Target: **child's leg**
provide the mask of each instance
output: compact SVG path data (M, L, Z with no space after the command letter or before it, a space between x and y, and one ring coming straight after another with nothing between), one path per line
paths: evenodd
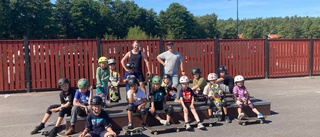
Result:
M194 106L190 106L190 109L192 113L193 114L196 121L199 122L200 122L199 116L198 115Z
M184 110L184 120L186 123L189 122L188 115L188 109L184 109L183 112Z
M60 107L60 105L56 104L54 105L52 105L48 107L47 111L42 120L42 121L40 122L45 124L51 116L52 112L51 109L54 109Z

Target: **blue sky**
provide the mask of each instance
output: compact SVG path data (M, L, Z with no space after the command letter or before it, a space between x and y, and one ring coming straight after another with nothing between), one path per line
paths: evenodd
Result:
M249 19L261 17L265 18L268 17L276 17L295 16L293 15L301 16L320 17L320 0L238 0L239 15L239 19L245 19L245 18ZM158 14L162 10L166 10L171 3L175 2L179 3L187 8L193 15L197 16L201 16L207 14L215 13L218 17L218 19L226 19L231 18L236 19L237 11L236 9L237 5L237 0L134 0L136 4L147 9L153 8ZM52 0L50 1L56 1Z

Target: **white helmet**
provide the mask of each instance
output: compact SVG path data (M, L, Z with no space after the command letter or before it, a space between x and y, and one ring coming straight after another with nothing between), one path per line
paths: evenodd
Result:
M115 59L109 59L108 61L108 65L112 64L116 64L116 63Z
M219 79L218 78L217 74L213 73L211 73L209 74L207 79L210 81L215 80Z
M189 81L188 77L186 76L182 76L181 78L180 76L179 82L182 83L188 83Z
M243 81L245 80L243 76L241 75L237 75L236 77L235 75L234 82L238 82Z

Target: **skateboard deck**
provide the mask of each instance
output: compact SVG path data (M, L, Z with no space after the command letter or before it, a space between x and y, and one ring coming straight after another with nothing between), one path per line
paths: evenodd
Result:
M122 129L125 135L131 135L129 136L138 135L142 135L142 131L144 131L144 128L140 127L137 127L132 129L128 129L128 126L124 126Z
M83 132L79 132L71 135L67 135L65 134L66 130L64 130L59 133L57 133L58 136L63 137L77 137Z
M244 117L240 120L238 119L234 119L239 122L237 123L244 126L247 125L249 123L253 123L260 122L258 123L263 124L266 117L262 118L258 119L260 118L254 117Z
M55 123L54 122L49 124L47 126L41 130L40 131L41 135L48 136L49 132L55 127Z
M109 97L111 102L119 102L120 98L119 87L117 90L113 90L113 88L111 87L117 87L117 85L118 87L117 82L111 82L111 86L112 85L110 88L109 86Z
M217 118L211 118L209 119L204 119L202 123L206 128L208 126L211 127L220 120ZM207 125L207 126L206 127L206 125Z
M147 85L148 89L148 93L147 96L148 94L148 98L149 100L151 89L152 91L152 75L151 74L147 76L147 81L148 79Z
M160 125L158 126L147 127L145 128L151 131L151 134L157 135L158 133L158 131L162 131L175 130L176 132L180 132L180 130L185 128L185 125L182 123L178 124L172 124L169 126Z

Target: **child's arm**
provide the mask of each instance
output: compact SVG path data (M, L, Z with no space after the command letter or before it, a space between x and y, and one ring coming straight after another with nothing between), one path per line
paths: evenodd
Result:
M89 96L88 103L90 106L90 102L93 95L93 86L90 86L89 91L90 89L90 95Z
M111 127L107 127L106 129L108 133L112 134L113 137L116 137L117 135L112 129Z
M88 127L87 129L86 127L83 132L78 136L81 137L85 137L85 136L89 131Z
M101 86L101 79L100 75L99 75L101 70L99 66L96 71L96 77L97 85Z

